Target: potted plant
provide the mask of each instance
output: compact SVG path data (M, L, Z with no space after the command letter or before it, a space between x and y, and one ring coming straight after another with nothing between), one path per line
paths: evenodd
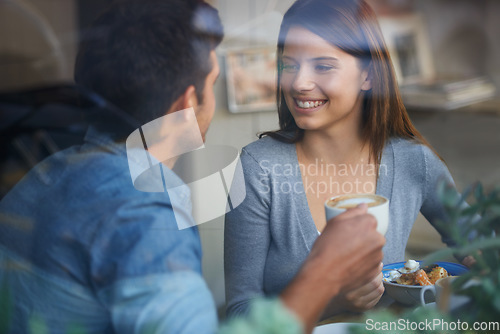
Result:
M452 293L468 296L470 300L465 308L461 308L455 312L444 313L438 309L430 307L422 307L397 316L387 311L367 313L365 317L366 325L351 328L351 333L397 333L404 329L415 333L500 333L500 186L486 193L479 182L467 188L459 197L451 185L443 183L438 187L439 196L445 208L447 215L446 221L438 222L438 228L451 236L456 246L437 251L424 258L424 264L428 264L454 256L459 259L468 258L470 265L469 271L455 279L451 287ZM401 325L395 330L382 325L393 323ZM446 322L448 326L426 326L426 324L437 324ZM409 328L412 323L419 328ZM380 324L369 328L368 324Z
M500 239L498 235L500 231L500 188L495 188L490 193L485 193L481 184L477 183L464 192L461 197L457 199L450 187L444 184L439 187L440 196L448 214L449 221L440 223L440 228L450 234L456 243L455 247L441 250L430 255L425 261L432 262L447 256L454 255L458 258L469 256L473 263L467 273L457 278L452 285L452 289L455 293L468 296L471 300L468 306L468 311L463 314L464 319L470 322L500 322ZM468 197L470 205L465 204Z

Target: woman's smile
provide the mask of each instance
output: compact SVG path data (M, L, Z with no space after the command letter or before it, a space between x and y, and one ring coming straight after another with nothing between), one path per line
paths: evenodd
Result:
M323 107L327 101L327 100L323 99L305 98L294 98L295 106L296 111L299 113L311 113L316 111Z

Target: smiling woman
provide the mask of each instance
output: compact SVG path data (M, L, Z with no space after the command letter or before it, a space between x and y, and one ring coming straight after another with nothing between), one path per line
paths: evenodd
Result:
M368 69L362 67L360 61L355 57L329 43L317 35L304 28L298 27L292 27L287 35L283 52L283 70L281 76L281 85L286 103L298 127L305 130L316 130L322 128L331 133L339 131L334 128L349 128L356 133L361 120L361 113L362 101L365 91L371 88L371 82L368 76Z
M225 235L225 262L226 294L229 314L244 313L253 297L279 294L300 268L316 239L327 223L324 210L324 201L333 196L357 193L370 193L384 196L390 200L390 221L384 249L384 263L402 261L407 240L419 210L433 224L444 217L445 213L437 198L435 187L440 178L453 182L448 169L412 124L402 103L392 63L373 11L363 0L297 0L285 14L280 29L277 52L277 99L280 129L262 134L261 139L245 147L241 156L245 177L247 195L244 202L226 216ZM383 292L382 274L377 278L354 291L343 291L331 304L325 315L342 310L364 311L377 303ZM273 166L299 166L298 173L276 173L280 169ZM447 233L441 233L444 241L450 243ZM308 168L312 166L330 166L330 168Z

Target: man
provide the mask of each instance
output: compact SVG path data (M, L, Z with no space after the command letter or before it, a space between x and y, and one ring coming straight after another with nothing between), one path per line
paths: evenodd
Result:
M222 38L222 28L217 11L199 0L153 0L119 1L100 17L85 40L77 58L75 77L77 83L96 92L127 114L123 119L101 110L102 115L88 130L84 144L55 154L38 165L0 202L0 284L9 303L9 323L3 326L9 333L24 333L38 329L60 334L77 329L84 333L212 333L218 330L214 303L201 275L201 248L196 227L178 230L176 220L192 221L188 193L149 193L136 190L131 181L124 141L135 128L165 115L192 108L204 139L215 109L213 86L220 71L214 50ZM362 207L350 211L331 221L317 241L301 271L278 299L255 304L255 308L269 308L270 317L264 321L287 324L287 331L311 331L322 310L333 296L342 288L355 288L370 282L380 271L383 237L375 231L376 220ZM240 321L250 323L255 332L261 333L270 326L248 318ZM170 168L163 168L165 180L178 178ZM176 203L186 203L174 215L172 204L175 198ZM225 332L235 333L230 323Z

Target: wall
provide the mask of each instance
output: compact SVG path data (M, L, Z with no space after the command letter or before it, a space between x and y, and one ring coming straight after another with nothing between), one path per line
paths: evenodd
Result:
M424 16L426 23L433 54L436 71L442 75L449 74L453 75L460 74L468 75L485 74L491 76L500 88L500 41L498 37L500 33L500 3L495 0L479 0L475 1L461 0L420 0L418 4L418 8Z
M76 28L75 1L69 0L2 0L0 6L0 90L7 90L68 80L72 80L72 67L76 52Z

